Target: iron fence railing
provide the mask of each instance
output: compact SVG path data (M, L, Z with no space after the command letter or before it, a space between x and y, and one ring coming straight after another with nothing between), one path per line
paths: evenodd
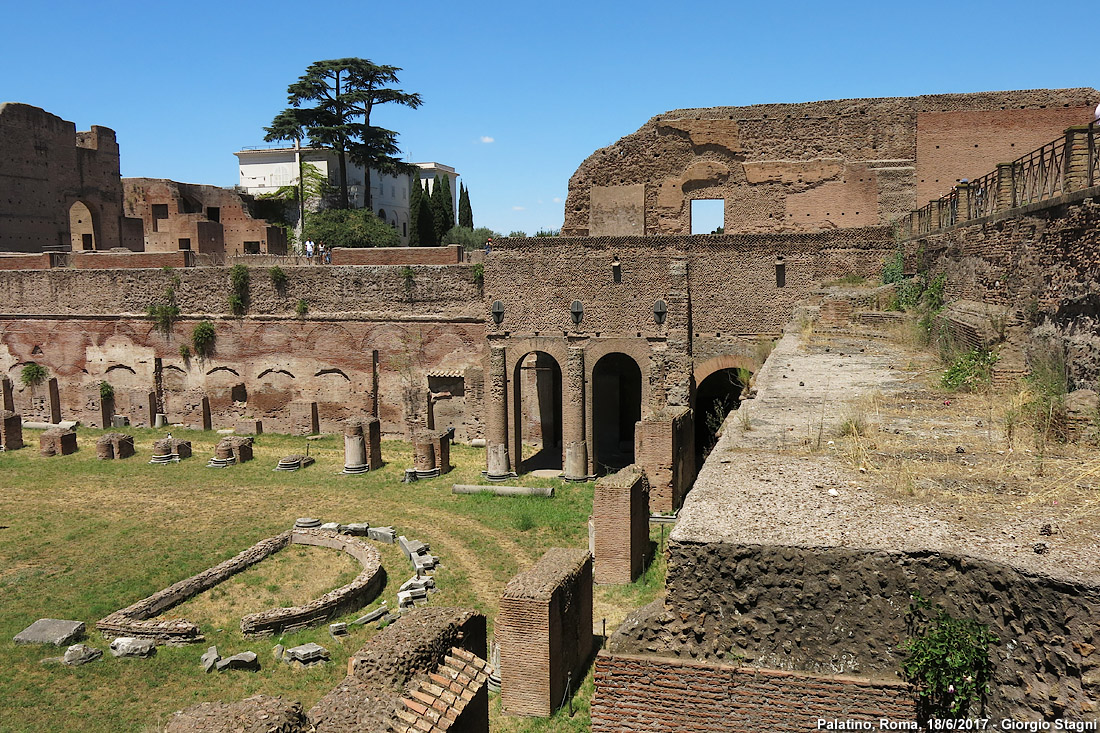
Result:
M957 188L939 199L936 207L938 211L938 228L941 229L952 226L958 221L959 192Z
M998 177L996 170L983 176L969 183L969 191L967 219L973 219L990 215L994 213L996 208Z
M934 203L930 203L918 210L918 221L917 234L925 234L933 231L932 220L933 209Z
M1064 137L1045 145L1013 162L1012 167L1013 206L1021 206L1059 196L1064 192L1066 161L1066 141Z

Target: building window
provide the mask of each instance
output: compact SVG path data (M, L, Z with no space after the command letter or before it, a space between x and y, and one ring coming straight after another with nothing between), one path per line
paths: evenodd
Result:
M178 246L179 250L191 250L191 242L190 238L180 238L178 241Z

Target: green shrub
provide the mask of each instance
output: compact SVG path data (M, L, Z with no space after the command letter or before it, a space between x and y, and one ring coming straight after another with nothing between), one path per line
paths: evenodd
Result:
M27 387L34 387L44 382L48 377L48 370L43 366L34 362L28 362L21 370L20 380L23 385Z
M238 263L230 269L230 283L231 291L228 300L231 312L235 315L243 315L247 307L250 276L247 266Z
M273 286L280 291L285 288L288 279L284 270L277 265L270 268L269 273Z
M401 268L400 273L399 273L404 282L406 292L409 292L415 284L415 272L410 266L405 266Z
M923 282L918 278L911 278L899 282L896 289L898 302L901 307L908 310L916 307L920 302L924 291Z
M471 275L473 283L480 288L484 283L484 265L481 263L477 263L473 265Z
M307 314L308 310L308 303L306 299L299 299L296 305L295 311L298 317L303 317Z
M191 351L189 346L185 343L179 345L179 353L182 359L186 362L190 360L191 356Z
M371 211L364 209L328 209L307 215L304 238L324 243L328 247L397 247L401 244L399 235L395 229L381 220Z
M923 293L923 301L925 306L932 312L939 312L944 307L945 303L946 274L941 273L933 278L928 284Z
M992 378L992 369L998 358L995 353L979 349L974 349L957 356L952 362L941 378L941 383L943 387L954 390L971 391L989 385Z
M883 267L882 280L883 284L889 284L902 281L904 277L904 259L902 250L899 248L894 255L885 261Z
M245 310L245 303L242 297L236 293L231 293L228 299L228 303L231 313L238 316L244 315Z
M176 302L176 296L174 287L170 285L165 290L161 299L150 304L147 309L147 316L154 321L156 329L167 335L171 332L172 326L180 314L180 310ZM172 281L178 284L179 276L173 276Z
M215 348L216 332L214 324L208 320L203 320L194 327L191 340L194 353L203 358L212 354Z
M917 593L912 597L906 619L911 634L899 649L907 656L901 664L903 677L917 688L923 715L939 718L964 718L974 703L981 705L992 675L992 663L989 657L989 646L1000 641L989 632L987 626L971 619L955 619L941 605L934 606Z
M101 381L99 384L99 393L102 401L108 401L114 399L115 391L112 385L106 381Z

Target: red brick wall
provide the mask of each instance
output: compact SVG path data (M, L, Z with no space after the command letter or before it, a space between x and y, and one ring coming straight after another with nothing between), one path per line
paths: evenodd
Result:
M591 709L591 733L617 733L621 731L645 731L649 733L757 733L764 731L775 733L817 731L819 719L832 720L872 721L876 731L880 720L913 721L916 715L913 699L906 685L846 677L830 677L749 667L649 657L611 654L602 650L596 660L595 693Z
M70 255L72 266L78 269L124 269L147 268L176 267L189 267L192 263L188 253L177 251L174 252L75 252Z
M332 249L332 265L437 265L458 264L463 262L463 248L459 244L439 247L338 248Z
M677 414L674 407L667 412L658 413L644 419L637 424L635 434L635 464L644 469L650 486L649 507L651 511L669 512L678 509L695 478L694 427L691 410L682 407Z
M1094 109L1089 106L1058 107L1046 109L1015 109L988 111L923 112L917 115L917 208L950 191L960 178L975 179L993 171L998 163L1010 162L1059 137L1067 127L1088 123Z
M644 474L630 466L616 474L599 479L595 487L592 512L595 532L595 557L593 574L596 584L630 584L642 571L649 540L649 517L648 484Z
M0 256L0 270L15 270L48 269L51 267L51 257L49 253L43 253L41 254L8 255Z

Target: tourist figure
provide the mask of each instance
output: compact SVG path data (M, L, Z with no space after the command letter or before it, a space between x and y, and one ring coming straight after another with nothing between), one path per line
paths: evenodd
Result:
M485 246L485 255L487 256L490 254L492 246L492 239L491 237L486 240Z
M314 251L315 245L311 238L306 240L305 245L305 253L308 258L312 259L314 255Z

